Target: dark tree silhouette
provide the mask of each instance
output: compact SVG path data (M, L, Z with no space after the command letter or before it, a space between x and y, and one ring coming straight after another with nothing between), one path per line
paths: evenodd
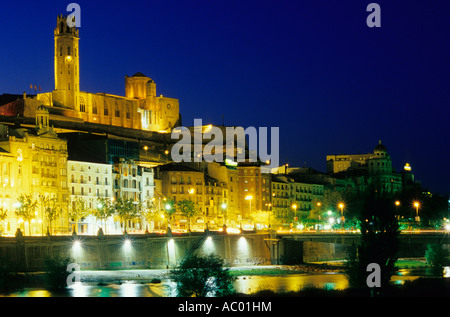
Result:
M395 273L395 264L399 247L398 237L399 233L399 228L398 223L395 217L395 202L392 197L381 195L376 191L372 191L364 197L363 208L359 217L361 233L361 243L357 248L355 253L349 260L347 264L347 276L351 287L363 289L368 288L366 280L370 272L367 272L367 266L371 263L375 263L379 265L381 270L381 291L388 286L392 275Z
M218 297L230 295L234 292L233 281L233 277L229 274L229 270L225 267L222 259L214 255L210 255L203 257L195 255L191 255L184 260L177 268L171 271L171 277L177 285L177 295L180 297L189 297L193 296L198 297Z

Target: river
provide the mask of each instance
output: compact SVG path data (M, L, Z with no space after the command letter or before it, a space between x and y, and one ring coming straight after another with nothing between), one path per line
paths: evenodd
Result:
M144 283L132 280L113 283L103 284L88 282L76 282L65 291L56 293L42 288L26 288L21 291L12 293L7 295L9 297L170 297L174 296L174 292L175 284L167 279L162 279L161 283ZM238 276L235 281L235 288L237 292L245 294L250 294L260 290L270 290L276 292L282 292L297 291L307 287L312 287L341 290L348 287L348 282L346 276L340 273L302 273L302 274ZM401 269L391 279L392 283L403 283L409 280L413 280L426 275L426 269ZM445 277L450 277L450 267L446 267L445 272Z

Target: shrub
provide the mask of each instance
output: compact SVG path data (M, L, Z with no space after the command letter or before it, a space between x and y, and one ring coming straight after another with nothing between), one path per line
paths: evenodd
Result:
M172 270L170 274L171 278L177 285L177 295L181 297L189 297L193 296L198 297L218 297L230 295L234 293L233 278L229 273L229 269L225 267L222 259L214 255L210 255L203 257L191 255L182 262L176 269Z
M67 270L68 265L74 261L68 257L57 256L52 258L47 258L45 261L45 283L48 288L61 290L67 288L67 277L72 273Z

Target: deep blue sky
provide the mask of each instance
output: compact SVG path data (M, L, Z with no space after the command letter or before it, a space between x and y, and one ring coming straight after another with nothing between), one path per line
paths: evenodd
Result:
M184 125L191 126L194 118L202 118L204 123L222 124L222 114L227 125L265 127L280 126L280 161L295 166L309 166L325 172L327 154L372 152L380 138L386 146L398 171L409 161L417 178L434 192L450 193L449 115L450 97L450 2L442 0L397 1L331 0L303 1L229 0L91 1L77 0L81 7L80 50L81 90L124 95L124 76L142 72L157 82L157 93L179 99ZM0 94L29 92L29 83L40 85L44 92L54 89L53 68L53 32L58 14L65 13L69 1L3 1L0 10ZM371 1L381 5L381 28L369 28L366 24L366 7Z

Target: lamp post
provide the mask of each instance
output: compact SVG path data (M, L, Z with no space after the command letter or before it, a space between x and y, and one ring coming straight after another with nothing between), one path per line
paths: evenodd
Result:
M296 211L298 206L294 203L294 204L291 205L291 208L294 209L294 221L296 220L298 221L297 215Z
M340 202L338 206L341 211L341 217L342 229L344 229L344 222L345 220L343 212L344 207L344 203Z
M271 203L266 203L265 205L267 206L268 214L268 227L270 233L271 226L270 219L271 215L272 205Z
M398 209L400 205L400 201L396 200L398 201L395 201L396 211L397 216L397 220L401 219L400 218L400 216L398 212Z
M413 205L416 209L416 214L415 221L418 222L420 221L419 212L420 203L418 201L414 201Z

